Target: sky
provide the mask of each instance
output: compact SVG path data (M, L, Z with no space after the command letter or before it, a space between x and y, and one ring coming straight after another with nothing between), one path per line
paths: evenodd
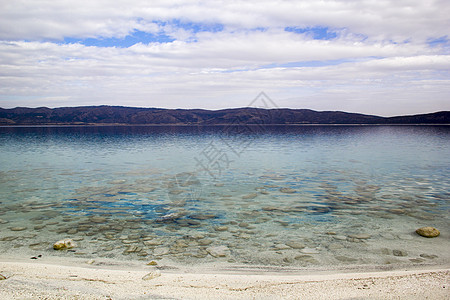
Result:
M387 116L426 113L450 109L450 0L329 0L317 1L249 0L243 1L145 0L0 0L0 107L48 107L102 105L115 105L144 107L217 109L249 106L260 92L264 92L277 107L346 111Z

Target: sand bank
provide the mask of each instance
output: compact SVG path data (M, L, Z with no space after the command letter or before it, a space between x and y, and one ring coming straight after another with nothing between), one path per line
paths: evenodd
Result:
M130 269L113 269L94 265L86 266L64 266L36 261L28 262L0 261L0 273L8 279L0 280L0 299L200 299L450 299L450 266L425 270L405 270L353 273L324 273L320 274L307 272L292 274L280 273L254 274L229 272L218 274L210 272L203 273L199 272L191 273L185 270L160 270L162 276L149 280L142 280L144 276L157 268L153 267L138 270Z

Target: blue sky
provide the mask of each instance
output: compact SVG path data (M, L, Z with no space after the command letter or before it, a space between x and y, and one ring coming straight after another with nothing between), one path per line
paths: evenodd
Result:
M264 90L279 107L304 108L319 110L340 110L382 115L412 114L450 109L450 41L450 5L445 1L346 1L342 0L310 1L277 1L273 0L251 1L198 1L190 0L162 1L116 0L113 7L100 0L84 1L12 1L0 0L0 107L39 106L119 105L148 107L216 109L247 106L258 93Z

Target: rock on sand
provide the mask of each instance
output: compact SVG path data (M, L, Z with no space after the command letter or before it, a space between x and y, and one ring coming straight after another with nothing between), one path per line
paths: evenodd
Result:
M53 245L53 249L57 250L70 249L76 247L76 245L72 239L65 239L63 240L58 241Z
M439 230L433 227L424 227L417 229L415 232L421 236L429 238L431 238L439 236L440 234Z

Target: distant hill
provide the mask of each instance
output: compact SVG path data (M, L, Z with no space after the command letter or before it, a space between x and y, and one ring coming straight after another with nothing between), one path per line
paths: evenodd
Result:
M240 124L326 124L450 124L450 111L444 111L426 114L390 117L384 117L336 111L317 111L305 109L265 109L248 107L244 108L216 110L188 109L174 109L144 108L113 106L85 106L83 107L64 107L51 109L46 107L34 108L19 107L11 109L0 108L0 125L84 125L107 124L126 124L167 125L217 125Z

